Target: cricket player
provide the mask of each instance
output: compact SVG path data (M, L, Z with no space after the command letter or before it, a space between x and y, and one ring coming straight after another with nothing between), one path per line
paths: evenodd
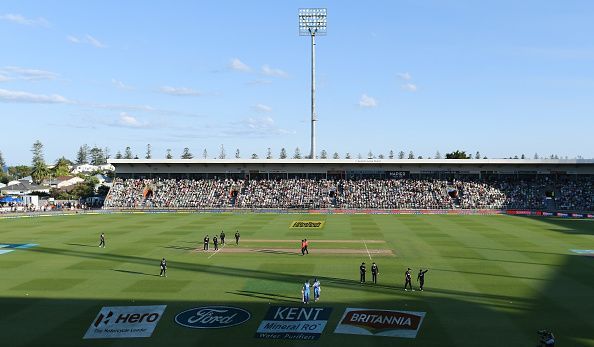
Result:
M305 255L305 240L302 239L301 242L301 250L302 256Z
M321 289L320 283L318 279L316 278L315 277L313 285L314 293L314 302L316 302L319 300Z
M238 245L239 244L240 234L238 230L237 230L235 234L236 245Z
M308 249L308 243L307 239L304 239L304 252L307 254L309 254Z
M225 243L225 234L223 230L222 230L219 236L220 240L220 242L223 246Z
M100 242L99 247L103 247L104 249L105 245L105 237L104 233L101 233L100 238Z
M408 290L407 287L408 286L410 286L411 291L414 291L413 287L412 289L411 274L411 270L412 269L408 268L405 273L405 284L404 288L406 292Z
M167 277L166 272L167 268L167 264L165 258L162 258L162 260L160 264L160 277L165 276L163 277Z
M302 288L302 297L304 305L309 303L310 293L310 284L308 279L304 284Z
M365 283L365 281L366 267L364 261L360 266L360 283Z
M371 269L372 275L372 279L374 284L377 284L377 276L379 272L378 266L377 266L375 262L373 262Z
M209 248L209 237L207 234L204 238L203 242L204 244L203 248L206 252Z
M216 236L213 237L214 251L217 251L218 249L218 240Z
M423 291L424 282L424 278L425 274L428 270L429 269L424 270L420 269L419 272L417 279L418 283L419 281L420 290Z

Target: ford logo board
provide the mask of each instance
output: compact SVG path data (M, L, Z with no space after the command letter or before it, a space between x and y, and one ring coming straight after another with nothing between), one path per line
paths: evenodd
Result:
M198 307L186 310L176 315L175 322L180 325L185 327L197 329L211 329L231 327L241 324L247 321L251 318L251 313L248 311L240 308L224 306L205 306L203 307Z

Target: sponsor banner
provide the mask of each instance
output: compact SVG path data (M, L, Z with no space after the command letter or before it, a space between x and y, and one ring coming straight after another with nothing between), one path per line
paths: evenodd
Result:
M570 217L579 218L584 218L584 215L576 213L574 213L570 215L572 216Z
M237 307L219 306L204 306L186 310L176 315L175 320L177 324L188 328L201 329L209 329L224 328L238 325L248 321L251 317L251 313L248 311Z
M256 338L277 339L306 340L317 340L321 335L329 319L332 308L324 307L297 307L271 306L264 319L260 324L255 335Z
M301 229L305 228L312 229L319 229L324 227L325 221L293 221L289 227L289 228L293 229L294 228Z
M510 215L532 215L532 211L528 210L507 210L506 213Z
M156 305L152 306L129 306L103 307L87 331L83 338L84 339L128 338L150 337L164 312L166 305Z
M364 335L382 336L412 338L416 337L426 313L424 312L403 311L372 309L358 308L347 308L333 333Z

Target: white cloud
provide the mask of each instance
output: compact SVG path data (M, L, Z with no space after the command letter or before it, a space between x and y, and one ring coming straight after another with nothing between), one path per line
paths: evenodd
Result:
M8 76L2 75L0 73L0 82L5 82L11 80L11 78L7 77Z
M8 90L4 89L0 89L0 101L7 102L30 103L62 103L60 104L74 103L63 96L56 94L47 95L43 94L34 94L29 92Z
M198 96L202 95L202 93L196 90L190 88L182 87L177 87L163 86L158 90L162 93L171 95L182 96Z
M0 73L4 74L6 78L12 79L16 79L32 81L41 80L51 80L56 79L59 75L53 72L42 70L18 67L14 66L8 66L0 68Z
M113 84L118 88L124 90L130 90L135 89L132 87L127 85L121 81L116 79L113 79L112 77L112 84Z
M411 83L406 83L401 86L403 90L405 90L411 92L415 92L419 89L418 88L415 84Z
M4 14L0 16L0 20L3 20L18 24L30 26L39 26L48 27L51 25L45 18L39 17L35 19L27 18L19 14Z
M117 122L116 122L110 125L115 126L117 126L131 128L149 128L152 126L148 123L139 121L136 117L129 114L125 112L121 112L120 117Z
M247 64L243 63L240 59L236 58L232 58L230 62L230 68L237 71L245 72L249 72L252 70L251 69Z
M260 85L267 85L272 83L272 81L270 80L260 79L256 79L258 80L253 80L246 83L248 85L255 85L253 86Z
M411 80L412 79L411 75L407 72L403 72L405 73L398 73L397 76L401 79L407 81Z
M272 107L271 107L267 105L262 104L258 104L253 106L252 105L252 109L258 112L265 113L273 112L272 111Z
M68 35L66 39L72 43L78 44L81 43L80 39L74 36L70 35Z
M93 46L97 48L107 48L107 46L96 38L88 34L83 37L79 37L71 35L68 35L66 38L68 41L74 44L87 44Z
M280 77L284 78L288 77L288 74L284 71L280 69L276 68L271 68L271 67L267 65L263 65L261 70L264 75L276 77Z
M105 45L97 39L92 36L88 34L86 36L87 42L97 48L106 48L107 46Z
M363 93L359 101L359 106L363 108L373 108L377 106L377 102L376 99Z

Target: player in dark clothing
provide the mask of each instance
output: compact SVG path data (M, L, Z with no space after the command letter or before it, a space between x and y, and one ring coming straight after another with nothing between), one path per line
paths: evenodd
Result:
M217 251L218 249L218 240L216 236L213 237L214 250Z
M378 266L377 266L374 261L371 268L372 275L372 279L374 284L377 284L377 275L379 272Z
M428 270L428 269L424 271L421 269L420 268L419 273L417 279L418 283L419 281L420 290L423 291L424 282L424 278L425 274Z
M302 255L305 255L305 240L302 239L301 242L301 251Z
M160 277L164 276L167 277L166 272L167 268L167 264L165 258L162 258L162 260L160 264Z
M100 238L100 242L99 247L103 247L104 249L105 245L105 237L104 233L101 233Z
M220 238L220 242L223 246L225 243L225 235L224 231L221 231L220 236L219 234Z
M404 288L406 292L408 290L407 287L408 286L410 286L411 291L414 291L412 287L411 276L411 270L409 267L405 273L405 284Z
M204 243L204 248L203 248L206 252L209 248L209 240L210 240L208 236L209 235L206 235L203 241Z
M240 244L239 243L240 235L239 231L236 231L235 235L236 245Z
M364 261L360 266L360 283L365 283L365 281L366 267Z
M309 254L308 249L308 243L307 239L304 239L304 252L307 254Z

